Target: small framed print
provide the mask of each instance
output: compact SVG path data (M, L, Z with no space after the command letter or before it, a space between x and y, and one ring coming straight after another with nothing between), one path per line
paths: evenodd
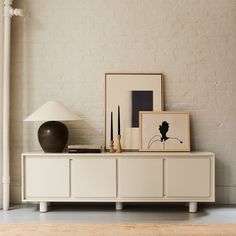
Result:
M190 151L190 117L189 113L185 112L143 112L139 112L140 134L140 151Z

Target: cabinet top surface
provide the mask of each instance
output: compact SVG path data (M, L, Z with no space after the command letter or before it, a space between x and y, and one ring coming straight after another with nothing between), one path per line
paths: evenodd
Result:
M91 157L138 157L158 157L165 156L163 157L174 156L183 156L181 157L188 156L211 156L215 154L211 152L132 152L112 153L107 152L99 153L53 153L33 152L28 152L26 153L22 153L22 156L58 156L56 157L65 156L71 156L71 157L75 156L79 156L84 157L82 156Z

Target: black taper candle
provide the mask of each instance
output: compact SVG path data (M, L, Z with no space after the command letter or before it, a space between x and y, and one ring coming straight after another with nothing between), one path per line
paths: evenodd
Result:
M111 135L110 138L112 142L113 140L113 112L111 112Z
M118 106L118 135L120 135L120 106Z

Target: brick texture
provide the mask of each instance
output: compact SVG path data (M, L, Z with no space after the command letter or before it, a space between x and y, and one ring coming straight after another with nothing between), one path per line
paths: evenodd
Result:
M177 111L191 111L191 141L193 150L212 151L216 153L216 171L217 201L225 203L236 203L236 118L235 94L236 82L236 40L236 0L99 0L15 0L15 6L27 9L30 13L26 18L13 18L11 102L11 202L20 202L21 172L20 154L25 151L40 150L36 137L39 123L23 123L24 118L48 100L59 100L83 117L82 121L68 124L71 132L70 143L104 143L104 73L109 72L162 72L165 76L165 109ZM224 194L220 193L223 188Z

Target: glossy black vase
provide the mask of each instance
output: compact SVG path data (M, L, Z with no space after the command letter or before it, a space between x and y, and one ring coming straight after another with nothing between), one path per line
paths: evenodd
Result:
M69 134L67 127L62 123L57 121L48 121L41 125L38 131L38 139L41 146L45 153L59 153L63 151L67 143Z

